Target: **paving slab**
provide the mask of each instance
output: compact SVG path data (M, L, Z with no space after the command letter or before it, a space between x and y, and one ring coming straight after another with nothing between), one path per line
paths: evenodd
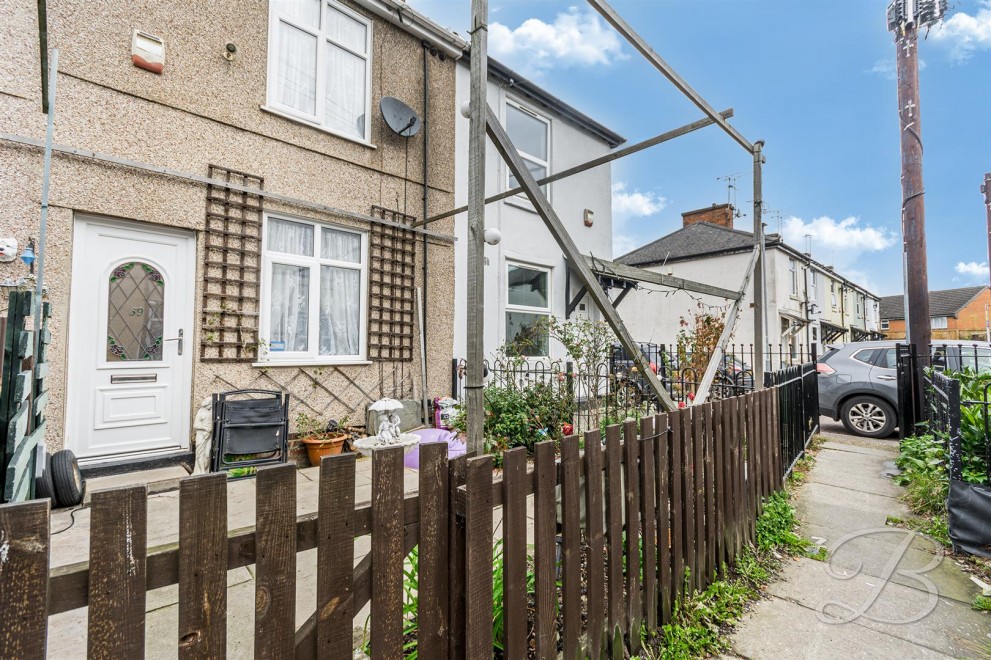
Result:
M970 608L977 589L957 564L934 542L907 530L886 526L887 517L910 518L909 510L899 497L904 491L885 475L898 444L888 440L866 440L830 433L805 483L795 491L795 504L803 533L833 551L827 563L804 558L787 562L779 579L767 588L770 598L756 603L731 637L732 653L745 658L900 658L991 657L991 615Z
M854 624L953 657L970 657L982 642L990 646L991 615L973 610L969 603L942 596L935 584L930 584L928 573L918 573L917 589L860 572L847 571L824 562L802 559L787 566L780 578L767 589L771 595L799 604L816 612L816 617L829 624L845 628ZM912 568L899 563L898 570L903 570L906 577L911 575Z

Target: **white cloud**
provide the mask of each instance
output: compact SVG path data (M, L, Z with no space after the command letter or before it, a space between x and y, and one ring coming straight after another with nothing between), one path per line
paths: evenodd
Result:
M806 244L806 234L811 236L813 254L827 263L831 262L838 266L846 266L854 262L860 254L881 251L895 245L897 237L886 228L860 224L859 219L851 216L839 221L827 216L818 217L808 221L792 216L784 221L782 231L784 240L795 248L803 250Z
M668 199L651 191L643 192L638 189L628 191L626 182L617 182L612 185L612 209L613 215L625 218L634 217L643 217L653 215L664 209L668 204Z
M955 271L959 274L964 275L972 279L986 279L989 275L989 265L985 262L979 263L973 262L958 262L955 267Z
M576 7L570 7L567 12L558 13L552 24L535 18L524 21L519 27L512 29L499 22L491 23L489 29L489 42L490 52L495 58L526 65L537 72L547 69L581 66L609 65L619 60L626 59L618 34L590 9L583 12Z
M991 0L982 0L975 14L971 15L961 11L954 14L943 21L941 25L934 28L929 36L933 41L949 48L949 55L952 62L962 64L970 60L975 51L991 49Z
M670 200L652 191L642 191L638 189L628 189L626 182L616 182L612 186L613 244L613 256L619 256L625 254L640 246L640 242L629 233L631 220L653 216L668 206Z
M877 60L871 68L864 71L867 74L878 75L889 80L897 80L897 70L894 58L885 58ZM919 59L919 71L923 70L927 67L926 61Z

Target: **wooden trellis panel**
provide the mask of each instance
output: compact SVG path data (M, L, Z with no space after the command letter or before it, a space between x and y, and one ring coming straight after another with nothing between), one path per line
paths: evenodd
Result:
M412 361L414 347L415 289L415 235L412 231L384 225L372 224L370 231L370 247L369 281L370 289L368 335L368 359L386 361ZM411 226L415 217L373 205L371 215Z
M262 222L263 203L260 196L211 184L207 189L204 261L204 286L200 349L200 360L206 362L235 362L254 361L258 355L258 339ZM209 166L209 176L213 179L222 179L241 186L263 188L264 178L214 165Z

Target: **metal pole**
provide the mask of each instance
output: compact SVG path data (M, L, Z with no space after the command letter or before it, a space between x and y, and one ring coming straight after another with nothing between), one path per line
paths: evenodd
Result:
M984 200L986 208L988 233L988 263L991 267L991 173L986 173L984 176L984 181L979 190L984 194Z
M928 355L931 341L931 328L928 286L922 167L921 117L920 113L916 23L910 20L895 32L898 84L898 97L901 139L902 171L901 177L903 194L902 213L902 227L905 255L908 341L916 347L919 355Z
M487 76L487 36L488 0L472 0L470 79L469 175L468 197L467 292L468 299L467 320L467 343L465 401L467 420L467 450L480 453L484 446L484 403L483 399L484 357L484 277L485 175L487 104L486 96Z
M588 0L589 4L649 62L695 105L714 121L729 135L748 152L753 152L754 148L746 138L730 124L664 60L650 46L605 0Z
M537 183L542 186L595 168L690 133L716 123L711 119L702 119L697 121L666 132L640 142L611 152L605 155L539 179ZM426 221L414 223L418 225L424 225L462 213L468 210L468 206L462 206L428 217L424 215ZM491 203L512 197L524 191L523 186L519 186L485 198L485 204ZM731 108L721 112L720 116L727 119L733 116L734 112Z
M766 343L765 336L767 329L765 279L765 246L762 219L762 166L763 162L762 149L764 144L761 139L754 143L753 158L753 203L754 207L753 220L753 233L758 252L757 263L755 267L753 295L754 313L754 343L755 347L754 364L754 381L757 388L763 387L764 380Z
M58 48L51 53L48 83L47 125L44 151L39 238L36 246L37 262L37 270L36 289L32 313L34 320L34 358L36 366L40 360L42 302L44 278L51 170L51 165L53 138L58 60ZM30 415L32 428L34 416Z

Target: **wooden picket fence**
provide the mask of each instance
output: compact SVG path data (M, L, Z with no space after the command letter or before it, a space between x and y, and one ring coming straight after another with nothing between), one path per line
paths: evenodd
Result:
M556 657L615 657L637 650L642 625L652 631L668 620L685 586L703 588L753 539L762 498L782 483L777 388L608 427L603 443L597 432L571 438L562 441L557 461L553 442L537 443L531 472L523 448L506 452L502 473L493 472L492 456L447 460L445 444L422 444L418 493L403 496L403 450L383 450L373 459L371 503L355 506L355 456L326 457L320 468L318 512L296 518L296 468L278 465L258 471L256 527L227 533L226 474L189 477L179 484L179 543L147 550L147 502L143 486L93 493L89 562L49 570L49 503L38 501L0 506L0 657L45 657L48 616L87 606L89 657L144 657L146 591L178 583L178 657L225 657L228 570L255 565L255 658L351 658L354 616L369 601L371 658L401 658L404 641L404 558L418 545L418 649L420 658L492 658L494 516L499 511L503 562L503 658ZM315 613L300 625L295 621L297 553L317 548L317 598ZM355 565L355 538L371 534L371 552ZM528 497L533 494L533 550L527 540Z

